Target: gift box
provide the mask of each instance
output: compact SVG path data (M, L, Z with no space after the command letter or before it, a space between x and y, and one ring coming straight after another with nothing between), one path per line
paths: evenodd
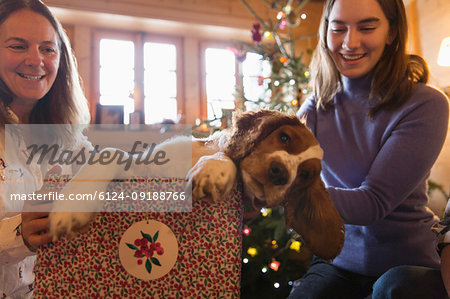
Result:
M35 270L34 296L38 298L240 298L242 206L240 189L236 187L229 196L219 203L213 204L202 201L192 201L192 212L102 212L97 215L89 230L69 240L64 238L41 248L37 251L37 260ZM133 182L111 183L108 187L108 191L131 192L154 190L161 185L159 180L133 180Z

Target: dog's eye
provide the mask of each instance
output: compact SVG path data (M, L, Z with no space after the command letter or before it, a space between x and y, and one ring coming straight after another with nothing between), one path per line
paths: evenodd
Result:
M287 134L283 133L280 134L280 139L282 143L287 143L290 139L290 138Z
M303 170L304 171L301 171L300 175L304 180L305 178L305 180L309 178L310 174L309 171Z

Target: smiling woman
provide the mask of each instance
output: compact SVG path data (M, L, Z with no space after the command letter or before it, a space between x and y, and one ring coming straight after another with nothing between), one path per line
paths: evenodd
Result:
M28 117L31 111L39 100L49 91L55 81L60 60L60 52L57 37L55 30L47 19L41 15L28 10L19 10L11 15L1 26L0 37L1 46L0 51L0 76L10 90L15 96L9 106L24 123L28 122Z
M328 0L325 4L319 32L319 43L314 54L311 68L315 96L306 100L299 110L299 116L303 116L324 151L321 174L333 203L345 222L345 242L341 253L331 263L315 258L302 279L295 283L290 298L365 298L370 295L374 298L445 298L446 293L439 269L439 257L435 247L436 237L430 228L439 220L427 207L428 200L426 179L443 145L448 126L448 101L442 93L428 85L428 68L422 57L406 54L407 27L405 9L402 0Z
M27 164L26 159L29 153L27 147L33 134L26 129L32 126L16 126L16 124L88 124L90 119L86 100L81 89L75 61L67 38L60 24L53 16L47 7L40 0L0 0L0 162L0 239L0 294L8 298L32 298L33 270L35 259L34 252L38 247L51 241L48 231L48 212L20 212L25 202L18 203L13 212L8 204L8 194L19 194L28 195L34 193L47 196L49 184L46 180L52 175L71 175L75 169L70 165L55 167L47 163L40 165L35 163ZM82 126L67 126L62 138L70 142L74 150L89 149L93 146L82 136Z
M21 123L51 123L58 124L77 123L84 124L89 123L89 116L87 102L81 88L75 58L72 53L70 43L61 25L53 16L46 6L38 0L29 0L11 1L5 0L0 2L0 61L0 99L4 105L0 105L0 124L11 123L15 122L5 107L17 106L16 112ZM20 101L25 105L15 105Z
M327 35L327 41L331 55L337 67L342 75L351 78L356 78L369 72L376 64L379 60L384 50L385 46L391 44L395 33L389 31L389 23L380 6L374 1L369 2L368 5L360 6L359 15L355 15L351 13L351 8L359 4L359 1L348 1L340 2L338 1L331 12L328 19L329 24Z

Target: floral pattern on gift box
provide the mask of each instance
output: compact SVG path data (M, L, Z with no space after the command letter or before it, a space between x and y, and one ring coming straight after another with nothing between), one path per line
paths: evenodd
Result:
M153 212L149 213L103 212L99 214L88 231L71 240L61 240L53 244L40 248L37 253L37 262L35 268L35 297L44 299L57 298L205 298L240 298L241 248L241 219L242 221L241 191L236 189L229 197L216 204L212 204L202 201L193 201L192 212ZM122 236L127 229L136 222L144 221L148 218L161 222L170 227L177 239L179 246L177 259L174 267L163 277L149 281L138 279L129 274L120 263L117 249ZM132 187L110 183L109 190L122 191L126 189L130 191L155 189L162 184L155 179L133 180Z
M138 265L145 265L145 270L150 274L154 265L161 267L161 264L158 258L154 257L154 253L160 255L164 255L164 250L159 242L157 242L159 234L158 230L153 237L149 234L145 233L141 231L142 238L137 238L134 242L134 244L126 243L127 246L134 251L133 255L138 259L137 262ZM143 262L143 258L146 258L145 264Z

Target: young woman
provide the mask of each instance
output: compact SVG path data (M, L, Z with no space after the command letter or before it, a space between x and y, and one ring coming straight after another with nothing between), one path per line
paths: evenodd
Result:
M10 298L32 298L34 251L37 247L51 241L48 232L48 212L32 213L9 212L5 208L8 204L5 192L23 193L44 192L46 187L42 182L47 172L58 174L62 171L69 175L72 170L70 166L65 169L53 169L39 165L25 163L27 152L25 139L20 134L20 127L15 133L18 141L13 150L7 148L11 154L5 159L5 135L11 134L5 128L7 124L88 124L90 118L86 100L81 89L75 62L67 36L59 23L44 4L38 0L0 0L0 159L0 296ZM79 146L89 146L88 142L81 137L73 142ZM74 136L81 136L81 131L68 132L66 138L76 139Z
M313 74L314 96L306 101L299 111L299 115L306 116L307 124L317 138L324 151L322 176L334 204L346 223L345 244L339 256L329 263L315 258L304 277L295 283L290 298L364 298L372 293L372 298L444 298L446 294L439 270L439 257L435 248L435 236L431 229L437 219L427 207L427 177L442 147L447 132L449 116L448 100L441 92L425 84L428 79L428 69L422 58L406 54L407 24L403 0L328 0L325 4L319 35L319 41L311 66Z

